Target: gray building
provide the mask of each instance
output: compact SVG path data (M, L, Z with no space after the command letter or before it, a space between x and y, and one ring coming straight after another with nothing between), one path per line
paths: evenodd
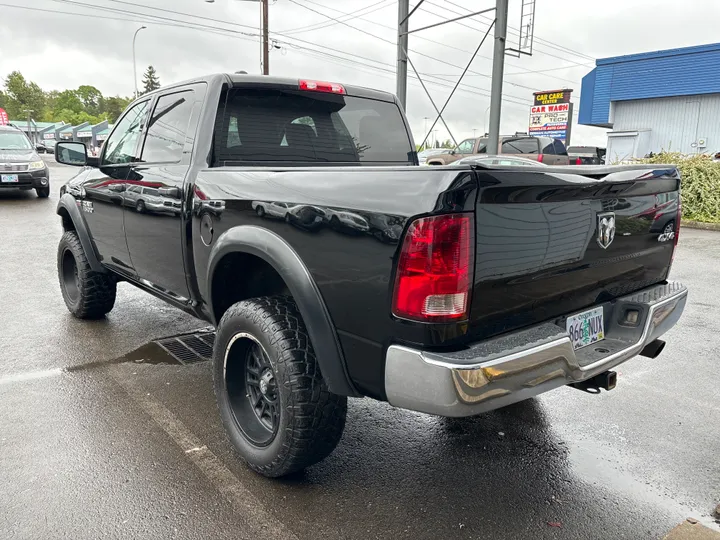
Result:
M720 43L714 44L601 59L596 60L596 68L583 78L579 117L580 124L609 128L607 157L608 163L643 157L651 152L671 151L686 154L720 152Z

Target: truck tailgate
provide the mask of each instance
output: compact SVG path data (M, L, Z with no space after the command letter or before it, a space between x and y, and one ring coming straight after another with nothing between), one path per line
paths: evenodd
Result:
M508 171L477 169L479 190L476 208L476 250L474 283L472 292L470 336L483 338L573 313L663 281L667 278L674 250L674 238L678 223L679 195L679 175L673 166L577 167L569 174L567 168L538 168Z

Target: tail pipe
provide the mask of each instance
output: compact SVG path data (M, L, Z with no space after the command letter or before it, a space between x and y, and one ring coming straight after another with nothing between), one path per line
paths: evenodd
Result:
M600 393L600 389L604 389L607 391L614 389L617 383L617 373L613 371L606 371L595 376L589 379L571 384L571 386L577 389L585 391L589 393L598 394Z
M656 339L645 346L640 353L641 356L647 357L653 359L660 355L664 349L666 344L663 340Z

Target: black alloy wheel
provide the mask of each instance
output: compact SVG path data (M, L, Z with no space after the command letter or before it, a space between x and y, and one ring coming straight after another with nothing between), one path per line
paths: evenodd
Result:
M228 351L226 361L225 382L232 412L238 427L253 444L259 447L267 446L275 437L279 424L279 398L275 374L267 353L259 342L249 334L238 334Z
M78 267L74 256L72 252L68 247L62 253L61 273L62 275L62 285L70 301L74 303L78 301L80 294L81 282Z
M302 318L293 299L285 295L253 298L234 303L223 315L218 325L213 354L213 377L219 412L229 440L252 469L266 477L279 477L298 471L321 461L331 453L340 440L344 428L347 408L347 398L330 392L323 378Z

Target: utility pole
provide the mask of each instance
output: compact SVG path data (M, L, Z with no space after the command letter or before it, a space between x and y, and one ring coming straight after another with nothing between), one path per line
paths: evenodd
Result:
M398 43L397 47L396 92L400 104L404 111L406 110L407 92L407 66L408 36L409 0L398 0Z
M262 25L263 47L263 75L270 75L269 65L269 0L262 0Z
M505 46L507 29L508 7L508 0L497 0L496 7L496 19L494 31L494 46L491 88L490 120L489 122L488 153L496 154L499 150L500 128L503 81L504 74Z
M35 111L27 109L23 111L27 114L27 130L28 138L32 140L34 145L35 143L32 137L31 126L31 114Z

